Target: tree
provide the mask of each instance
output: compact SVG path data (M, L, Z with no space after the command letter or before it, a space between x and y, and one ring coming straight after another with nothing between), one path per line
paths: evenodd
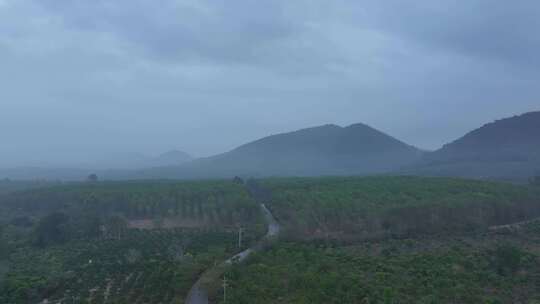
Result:
M121 239L122 235L122 234L127 228L127 223L125 219L119 216L112 216L107 220L106 225L106 232L108 235L110 237L118 239Z
M41 247L44 247L52 244L65 242L69 236L69 217L65 214L60 212L56 212L49 215L43 218L39 221L37 226L34 232L35 234L35 244Z
M521 264L521 259L523 255L522 251L519 248L509 244L502 244L497 247L492 253L492 259L491 261L492 265L500 275L509 275L515 273L520 268Z
M100 228L102 224L101 219L95 214L84 214L78 221L79 230L82 236L86 238L94 238L99 237L100 233Z
M532 177L530 180L531 184L536 186L540 186L540 175L539 175Z
M244 180L240 177L239 176L235 176L233 180L234 183L242 185L244 184Z
M87 181L93 183L97 182L98 180L98 176L95 174L91 174L87 177Z
M5 227L1 226L0 227L0 261L7 257L8 252L8 248L7 243L5 240L3 231Z

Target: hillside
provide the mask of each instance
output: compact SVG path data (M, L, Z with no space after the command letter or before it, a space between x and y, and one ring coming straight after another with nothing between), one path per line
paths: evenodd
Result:
M497 178L524 179L533 175L540 167L540 136L538 136L540 129L540 112L532 112L521 115L496 121L485 125L467 134L461 138L449 144L434 152L425 154L422 165L414 172L437 175L458 176L485 178Z
M266 137L239 147L229 152L212 157L195 161L180 167L158 168L140 171L140 176L145 178L158 177L180 178L199 177L219 177L239 175L260 176L299 176L332 175L373 174L388 172L410 164L419 159L421 151L364 124L355 124L347 127L342 127L334 125L327 125Z

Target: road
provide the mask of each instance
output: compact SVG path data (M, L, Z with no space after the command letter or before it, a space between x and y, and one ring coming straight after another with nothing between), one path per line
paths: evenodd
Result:
M185 303L188 304L208 304L209 302L207 293L202 286L202 280L205 274L203 274L199 279L193 286L187 296ZM272 214L264 204L261 204L260 206L263 213L268 226L266 236L260 241L262 242L265 240L278 236L280 232L280 226ZM226 265L231 265L235 262L242 262L254 252L255 252L260 244L260 243L235 255L222 263Z
M205 290L201 287L201 280L199 279L193 286L190 291L188 295L185 303L188 304L208 304L208 295Z

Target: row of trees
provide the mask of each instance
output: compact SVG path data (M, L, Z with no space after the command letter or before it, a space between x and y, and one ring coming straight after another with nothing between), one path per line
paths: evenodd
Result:
M56 244L61 244L73 239L90 239L94 238L117 239L121 239L127 228L127 221L122 217L117 215L104 218L96 216L89 215L77 218L73 218L66 214L61 212L55 212L40 219L35 228L33 234L33 243L40 247L44 247Z
M53 212L62 211L74 214L78 213L93 214L100 216L107 216L113 214L120 214L127 218L134 219L176 216L186 218L195 219L206 222L231 225L241 221L251 222L258 219L259 209L242 185L231 181L210 181L208 182L159 183L99 183L41 189L17 193L2 199L2 205L6 211L17 210L26 215L43 216Z
M419 234L449 232L459 232L482 229L492 226L522 221L540 216L540 192L531 188L506 184L454 179L406 177L374 177L370 178L327 178L305 179L272 179L263 181L263 185L273 190L269 205L292 236L360 239L390 236L407 236Z

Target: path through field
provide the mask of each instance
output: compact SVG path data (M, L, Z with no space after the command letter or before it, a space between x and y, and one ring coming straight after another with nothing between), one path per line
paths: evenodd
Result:
M207 272L203 273L199 279L193 286L187 296L185 303L188 304L209 304L208 294L202 286L202 280ZM264 215L268 228L267 233L261 241L262 242L268 239L278 236L280 232L280 226L272 214L263 203L260 206ZM259 244L252 247L241 252L227 260L221 264L230 265L234 262L242 262L254 252L255 252Z

